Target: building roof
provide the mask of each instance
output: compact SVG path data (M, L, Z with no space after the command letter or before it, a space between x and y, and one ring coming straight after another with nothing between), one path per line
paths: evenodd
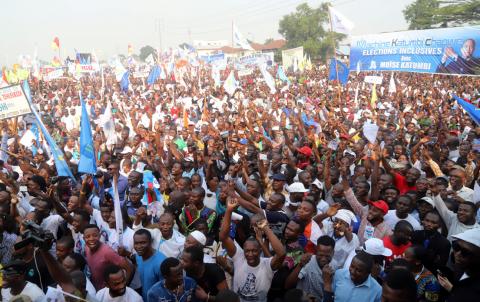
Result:
M257 51L270 50L279 49L285 46L286 42L286 40L280 39L276 40L274 40L268 43L264 44L255 43L251 43L252 48Z
M224 52L222 53L228 54L232 54L242 52L245 50L241 48L236 48L229 46L224 46L216 50L220 50Z

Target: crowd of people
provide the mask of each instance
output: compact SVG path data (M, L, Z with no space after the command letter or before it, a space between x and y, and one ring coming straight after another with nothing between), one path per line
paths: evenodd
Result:
M395 73L395 92L385 79L376 89L377 100L371 100L372 85L364 83L365 73L352 72L345 87L328 80L328 68L318 65L301 73L288 73L289 83L277 80L277 90L273 95L258 70L247 76L237 77L240 86L232 96L214 82L209 66L189 67L182 80L169 77L149 87L142 78L132 79L128 91L121 91L112 69L75 80L72 76L51 81L30 80L33 102L50 134L61 148L75 179L58 175L47 142L39 132L36 120L28 115L2 122L2 143L0 169L0 252L3 301L40 301L55 294L66 301L218 301L222 302L251 301L390 301L480 301L480 234L478 208L480 197L480 128L453 99L453 93L474 104L480 99L479 78L405 73ZM80 91L85 98L93 134L97 171L96 175L79 174L81 114ZM363 129L367 124L379 126L373 137ZM224 80L231 70L227 68L221 76ZM111 120L115 129L106 129Z

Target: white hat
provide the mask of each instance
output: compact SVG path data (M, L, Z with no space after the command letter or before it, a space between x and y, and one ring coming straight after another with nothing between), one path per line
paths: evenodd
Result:
M470 229L462 233L455 235L451 236L455 239L463 240L464 241L472 244L478 247L480 247L480 230L476 228L472 229Z
M197 230L196 230L189 234L202 245L205 246L207 239L205 235L201 232Z
M356 157L356 153L349 149L345 149L347 150L344 150L343 154L344 156L348 154L349 155L353 155L351 156Z
M315 185L318 189L323 190L323 185L318 179L314 179L316 180L312 182L312 185Z
M290 193L304 193L309 191L304 187L303 183L299 182L294 182L296 183L293 183L287 187L287 191Z
M122 149L121 154L125 154L132 153L132 151L133 151L131 147L127 146L125 146L123 150Z
M435 205L433 199L430 197L427 196L420 199L421 200L426 202L435 208Z
M365 241L364 246L363 248L362 246L362 250L369 254L374 256L381 255L388 257L392 255L392 251L388 248L385 247L382 240L377 238L372 238Z
M352 221L356 222L357 220L354 213L348 210L344 209L339 209L341 210L338 210L336 215L334 217L335 219L339 219L345 222L350 226Z

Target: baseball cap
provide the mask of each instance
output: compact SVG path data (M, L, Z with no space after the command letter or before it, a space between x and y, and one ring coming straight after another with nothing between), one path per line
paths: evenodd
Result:
M289 187L288 185L287 191L290 193L303 193L308 192L307 188L306 190L303 184L299 182L294 182L296 183L292 183Z
M435 205L432 198L430 197L424 197L419 200L422 201L423 201L429 204L434 207L435 207Z
M388 248L385 247L383 241L380 239L376 238L373 238L366 240L361 249L362 250L367 253L374 256L378 256L380 255L388 257L392 255L392 251Z
M284 174L280 173L277 173L271 176L272 181L273 180L282 181L286 181L286 178Z
M17 260L12 260L5 265L2 269L2 273L5 274L21 274L25 273L26 269L26 264L23 260L15 259Z
M312 150L311 148L307 146L304 146L300 148L297 148L297 151L302 154L308 157L310 157L312 154Z
M389 208L386 202L382 200L377 200L379 201L369 201L368 204L377 208L381 210L384 214L385 216L388 212Z
M456 235L451 236L453 237L453 238L458 240L462 240L466 242L470 243L478 247L480 247L480 230L475 228L474 229L470 229L466 231Z
M312 182L312 185L315 185L318 189L323 190L323 184L318 179L314 179L316 180Z

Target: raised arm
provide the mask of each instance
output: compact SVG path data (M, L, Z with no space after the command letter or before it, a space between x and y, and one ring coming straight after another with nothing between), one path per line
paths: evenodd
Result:
M219 238L227 252L228 256L232 257L236 254L237 250L233 240L229 235L230 231L231 217L234 210L238 205L238 202L234 199L230 197L227 201L227 207L221 226L219 234Z
M277 270L281 268L286 254L285 248L281 242L276 236L270 228L266 219L263 219L257 222L257 226L266 236L272 248L275 253L271 261L271 266L272 270Z

